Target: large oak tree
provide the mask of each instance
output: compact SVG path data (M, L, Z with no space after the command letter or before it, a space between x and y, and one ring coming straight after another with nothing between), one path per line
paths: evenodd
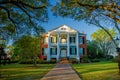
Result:
M7 35L12 35L13 33L17 34L15 33L19 34L28 33L31 29L35 31L38 31L42 29L40 28L42 28L40 24L42 23L40 22L46 22L48 19L47 9L48 5L49 5L48 0L0 0L0 35L3 35L5 37Z
M83 20L85 20L87 23L95 25L103 29L110 37L116 46L117 49L118 47L118 46L112 36L107 30L108 25L106 24L110 24L115 25L112 27L116 29L116 30L119 34L120 36L120 0L59 0L61 1L57 1L55 6L52 8L52 12L53 11L55 15L59 15L59 16L71 18L78 21ZM118 52L119 58L118 62L119 64L118 63L119 69L119 75L120 73L120 52Z

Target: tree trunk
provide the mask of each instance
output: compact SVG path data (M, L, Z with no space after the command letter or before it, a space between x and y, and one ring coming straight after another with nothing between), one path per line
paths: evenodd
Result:
M34 66L36 67L37 66L36 61L36 57L34 57L33 62Z

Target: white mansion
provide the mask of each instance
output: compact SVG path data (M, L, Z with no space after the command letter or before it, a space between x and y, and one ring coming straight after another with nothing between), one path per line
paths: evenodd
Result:
M47 32L48 33L43 34L40 41L41 41L40 46L41 46L40 55L40 59L43 60L48 60L48 61L52 59L54 59L58 61L59 61L60 58L65 58L69 59L72 58L76 58L79 62L80 60L84 54L87 54L86 45L86 35L84 33L80 33L76 30L72 28L65 25L64 25L62 26L61 26Z

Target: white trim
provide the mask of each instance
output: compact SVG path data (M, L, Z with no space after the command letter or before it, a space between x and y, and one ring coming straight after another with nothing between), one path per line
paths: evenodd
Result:
M70 36L69 38L69 32L67 35L67 56L69 59L70 54L69 50L70 52L70 44L69 40Z
M57 61L59 61L60 51L60 46L59 43L60 45L60 41L59 37L60 39L60 34L58 32L57 37Z
M50 34L48 34L48 50L47 61L51 60L50 59Z
M79 50L79 36L77 32L76 37L76 42L77 54L76 58L80 63L80 59Z

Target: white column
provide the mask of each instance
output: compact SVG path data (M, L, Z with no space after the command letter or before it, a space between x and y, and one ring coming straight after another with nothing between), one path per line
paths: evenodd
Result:
M76 36L76 42L77 54L77 59L80 63L80 59L79 50L79 33L77 33Z
M67 35L67 56L69 59L70 55L70 43L69 40L70 42L69 37L69 32Z
M50 34L48 32L48 49L47 60L48 62L50 59L50 42L51 44L50 38Z
M57 37L57 61L59 61L60 53L60 34L58 32Z

